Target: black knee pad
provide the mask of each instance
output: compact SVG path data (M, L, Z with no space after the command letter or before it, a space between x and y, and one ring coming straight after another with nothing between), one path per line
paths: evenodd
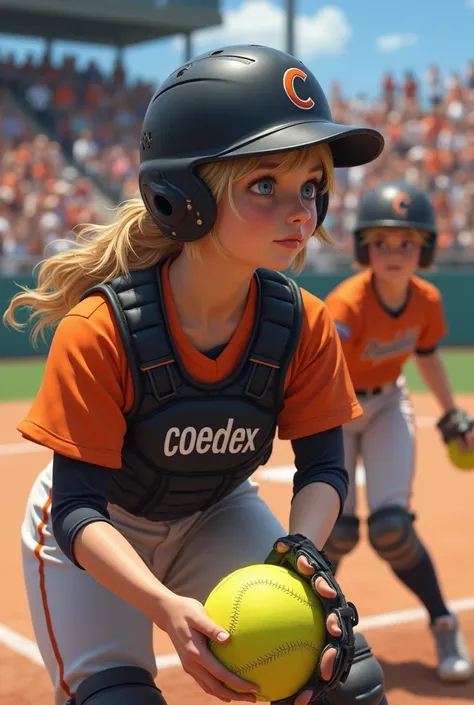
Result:
M387 506L376 511L368 518L368 534L371 545L381 558L389 563L394 570L408 570L419 562L423 554L424 548L413 526L415 515L404 508L399 506Z
M359 519L354 516L346 516L342 515L336 522L330 535L326 542L324 549L331 561L336 563L353 550L357 544L360 536L359 531Z
M321 705L387 705L383 672L381 666L375 658L365 638L360 632L355 632L355 656L347 679L344 684L339 684L328 696Z
M147 670L133 666L123 666L108 669L89 676L78 686L77 691L71 705L167 705L155 683L152 676Z

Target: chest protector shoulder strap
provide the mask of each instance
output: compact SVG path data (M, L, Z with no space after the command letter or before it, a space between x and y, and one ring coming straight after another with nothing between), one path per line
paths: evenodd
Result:
M258 290L257 315L246 353L242 355L239 364L230 377L217 384L203 384L191 377L181 363L170 333L161 286L161 264L144 270L130 272L128 276L118 277L112 281L89 289L83 297L100 292L106 296L113 309L127 356L134 385L134 406L126 418L130 423L144 401L147 387L151 388L156 400L162 405L178 396L179 384L177 377L182 376L187 383L205 392L211 393L221 391L240 375L244 366L251 363L251 370L244 394L258 401L263 399L274 376L278 375L278 397L273 409L277 414L283 409L285 376L299 341L302 318L302 303L300 289L293 280L278 272L264 269L257 270L256 275ZM175 370L175 363L179 363L179 375Z

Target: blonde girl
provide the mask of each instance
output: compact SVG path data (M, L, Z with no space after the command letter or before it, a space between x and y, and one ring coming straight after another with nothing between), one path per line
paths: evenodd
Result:
M256 701L257 685L230 672L212 656L206 641L233 638L207 616L202 603L219 580L237 568L265 561L286 565L310 580L326 609L327 645L313 678L299 694L288 693L287 703L336 702L330 698L348 688L351 703L362 702L354 687L370 692L370 705L385 703L381 670L361 636L362 654L348 676L354 654L355 607L347 603L321 550L344 504L348 476L343 463L342 425L360 414L333 322L324 304L279 272L290 268L301 269L310 237L330 242L323 225L336 167L362 164L377 158L384 143L375 130L334 124L322 88L307 68L292 56L264 47L244 46L221 49L200 57L175 71L156 92L145 115L141 139L140 198L121 204L112 225L84 227L76 247L41 263L37 289L21 292L12 301L4 319L13 326L19 306L30 308L34 337L51 325L56 327L40 391L19 429L24 437L53 450L53 461L38 475L29 497L22 532L23 565L35 635L54 686L55 704L162 705L166 701L157 686L151 627L155 624L169 635L183 666L204 691L224 701ZM297 470L287 532L260 497L251 476L270 456L275 433L292 442Z

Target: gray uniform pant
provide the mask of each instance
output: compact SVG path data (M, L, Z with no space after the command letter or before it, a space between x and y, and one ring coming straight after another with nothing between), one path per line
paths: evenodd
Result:
M37 477L30 494L22 527L22 552L25 581L34 630L39 648L54 686L56 705L64 705L69 696L86 677L101 670L122 665L136 665L148 670L156 677L157 672L152 640L152 623L149 618L97 583L94 578L71 563L60 550L52 533L49 498L51 487L52 465L48 465ZM248 481L229 496L210 509L185 519L158 523L135 517L115 506L109 506L111 518L117 529L126 537L156 577L175 593L204 601L221 578L239 568L264 561L276 539L287 533L258 494L256 483Z
M356 515L356 470L358 458L362 460L365 472L367 502L371 513L387 505L396 505L408 508L410 503L414 470L415 451L414 426L414 413L404 379L400 378L395 385L388 387L380 394L370 397L359 396L358 400L364 411L363 415L344 426L345 463L350 477L349 492L343 511L343 515Z

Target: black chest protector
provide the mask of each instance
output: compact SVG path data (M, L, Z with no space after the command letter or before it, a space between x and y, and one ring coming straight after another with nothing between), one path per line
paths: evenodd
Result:
M281 274L268 270L258 270L256 274L258 293L257 315L247 348L232 374L218 383L204 384L190 376L180 359L170 333L161 287L161 263L148 269L134 272L89 290L86 294L101 292L107 296L117 319L134 382L134 406L126 417L127 427L122 453L122 469L113 473L110 501L131 513L157 522L185 517L213 505L234 490L270 457L277 426L277 416L283 407L285 376L299 340L302 315L301 293L295 283Z

